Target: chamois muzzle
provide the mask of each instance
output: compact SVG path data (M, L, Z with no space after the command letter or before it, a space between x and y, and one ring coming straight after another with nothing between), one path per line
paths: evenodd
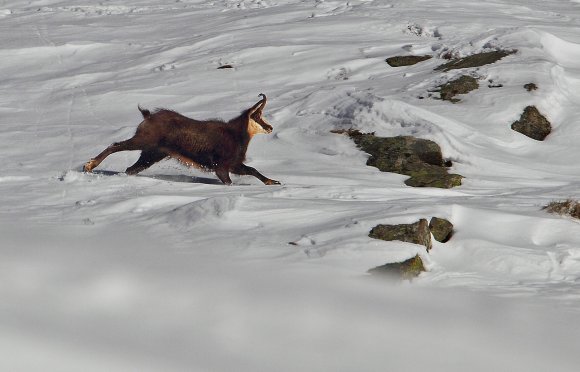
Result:
M250 110L249 114L251 119L260 125L266 133L272 133L273 128L263 117L263 110L267 102L267 98L264 94L260 93L259 96L262 97L262 100L255 104Z

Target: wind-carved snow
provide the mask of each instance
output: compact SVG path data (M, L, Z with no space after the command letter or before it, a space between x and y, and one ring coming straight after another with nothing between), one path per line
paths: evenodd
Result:
M575 220L541 211L549 201L578 197L580 117L580 40L574 26L580 24L578 2L506 1L420 1L184 0L163 4L149 0L107 1L92 5L66 0L7 1L0 8L0 65L3 87L0 91L0 298L0 369L8 371L303 371L406 370L453 371L576 371L578 364L580 280L580 224ZM134 177L122 173L138 159L138 152L113 153L91 174L82 173L82 165L111 144L131 137L143 118L136 107L167 107L197 119L220 117L228 120L259 101L259 92L269 96L264 113L275 132L252 138L245 163L283 184L269 187L250 176L233 176L233 186L223 186L215 176L166 159ZM454 173L464 174L463 186L448 190L405 187L405 176L366 166L367 156L347 137L330 131L350 128L383 136L413 135L438 142ZM447 218L455 225L455 236L447 243L435 242L429 254L423 246L372 239L367 235L376 224L402 224L433 217ZM386 263L402 261L419 254L428 270L412 282L393 285L367 278L366 270ZM527 105L534 105L552 121L554 132L540 143L510 129ZM433 71L451 58L499 49L519 51L493 64L461 71ZM437 100L432 89L462 74L475 75L481 86L456 104ZM384 62L387 57L412 54L434 56L414 66L393 69ZM534 82L539 88L528 93L522 86ZM503 87L490 88L490 79ZM226 63L235 69L216 69Z

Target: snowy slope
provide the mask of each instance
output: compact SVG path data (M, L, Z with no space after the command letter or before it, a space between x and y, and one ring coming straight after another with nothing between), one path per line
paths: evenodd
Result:
M579 1L502 0L481 1L421 0L255 0L99 1L5 1L0 1L0 351L1 371L419 371L576 371L580 358L575 352L580 341L580 223L540 211L551 200L579 198L580 76L580 7ZM234 177L234 186L223 186L216 177L166 160L133 178L121 173L139 157L134 151L110 155L93 174L82 174L80 166L111 143L131 137L141 118L136 106L171 108L195 118L231 117L258 101L258 92L269 95L266 117L274 125L274 134L253 138L246 162L283 185L266 187L252 177ZM329 133L332 129L352 127L384 136L411 135L436 141L454 164L452 171L466 176L463 186L449 190L406 187L404 177L365 166L366 156L347 137ZM428 91L465 71L434 72L445 54L463 56L496 48L519 50L498 63L471 70L482 81L481 88L462 97L458 105L425 97ZM429 255L418 245L369 239L368 230L380 223L409 223L434 216L447 218L456 226L456 235L446 244L436 243ZM419 252L430 269L411 284L396 286L367 278L367 269L411 257ZM554 131L543 143L535 141L509 129L525 106L534 104L552 121ZM431 54L436 58L410 67L390 68L383 60L401 54ZM534 81L540 88L528 93L522 85ZM504 87L487 88L490 79ZM217 70L228 63L235 69Z

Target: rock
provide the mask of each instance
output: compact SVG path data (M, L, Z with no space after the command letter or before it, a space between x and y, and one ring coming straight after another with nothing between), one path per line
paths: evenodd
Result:
M390 263L368 270L368 273L378 275L384 275L399 279L410 280L418 276L422 272L426 271L422 260L419 255L417 255L407 260L399 263Z
M479 88L479 83L473 76L464 75L448 82L439 87L440 94L442 100L447 100L453 103L459 102L460 100L453 97L459 94L465 94L470 92Z
M550 213L554 213L562 215L567 215L580 220L580 203L575 200L569 199L564 201L554 201L550 203L542 209Z
M534 83L527 83L529 84L525 84L524 87L528 92L534 91L538 89L538 86Z
M432 56L428 55L424 55L422 56L398 56L387 58L386 61L390 66L395 67L410 66L418 63L432 58Z
M457 186L461 186L461 180L464 178L458 174L450 174L439 169L435 172L426 171L413 173L413 176L405 181L405 185L413 187L436 187L442 189L449 189Z
M439 66L434 70L439 71L441 70L446 72L455 69L478 67L485 65L494 63L503 58L509 55L513 54L517 52L517 50L508 51L504 50L500 50L494 51L476 54L462 58L452 60L449 62Z
M218 69L233 69L234 67L232 65L228 64L224 65L222 65L217 68Z
M411 176L405 182L408 186L419 187L428 187L449 188L461 185L462 176L455 174L449 174L445 166L449 164L443 160L440 147L433 141L408 136L390 137L377 137L372 134L363 134L357 131L348 131L347 133L361 149L371 155L367 162L368 165L377 167L380 171L397 173Z
M542 142L550 133L552 128L550 122L539 112L535 106L527 106L524 110L519 120L510 125L512 129L531 138Z
M450 239L453 233L453 224L447 220L441 218L433 217L429 224L429 228L433 236L436 240L440 242L445 243Z
M422 219L417 222L412 224L386 225L380 224L376 226L370 231L369 236L372 238L388 241L400 241L423 245L428 251L432 248L431 235L428 223L426 219Z

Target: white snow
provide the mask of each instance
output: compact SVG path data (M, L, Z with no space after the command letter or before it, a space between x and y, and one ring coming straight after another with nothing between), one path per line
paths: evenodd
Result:
M580 6L578 1L502 0L350 0L180 0L169 2L137 0L89 2L66 0L0 1L0 371L567 371L578 370L580 335L580 223L540 210L550 201L579 197L580 166ZM261 92L270 98L265 113L275 132L253 138L246 162L283 185L267 187L249 176L233 176L234 186L223 186L214 175L187 168L167 159L135 177L121 173L139 157L135 151L111 155L91 174L81 173L82 164L113 142L129 138L140 120L137 104L150 108L168 107L195 118L232 117L256 102ZM365 165L367 156L347 138L329 131L352 127L382 136L411 135L436 141L454 164L452 171L466 176L463 186L448 190L404 186L405 176L381 172ZM433 72L445 55L464 56L496 48L519 50L495 64L469 70L480 79L481 88L461 97L459 105L426 97L429 90L465 71ZM448 218L457 230L449 243L435 243L431 253L412 243L374 241L367 234L378 223L409 223L434 216ZM408 258L419 253L430 270L411 283L394 284L368 278L367 269ZM543 142L535 141L509 129L526 105L534 105L552 121L554 132ZM384 59L404 54L433 54L432 59L410 67L391 68ZM536 82L539 90L528 93L522 85ZM503 88L487 88L490 79ZM216 69L230 63L235 69Z

